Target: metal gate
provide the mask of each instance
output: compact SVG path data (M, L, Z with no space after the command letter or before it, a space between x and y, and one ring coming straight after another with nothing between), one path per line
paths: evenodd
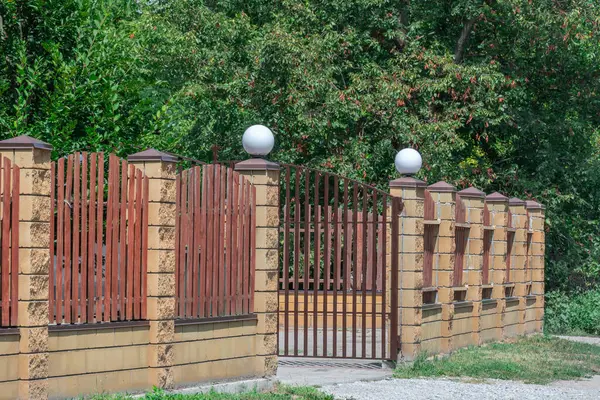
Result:
M299 166L282 164L280 192L281 200L279 308L279 352L281 356L380 359L395 359L398 347L398 256L398 237L398 219L402 206L401 200L371 186L332 174Z

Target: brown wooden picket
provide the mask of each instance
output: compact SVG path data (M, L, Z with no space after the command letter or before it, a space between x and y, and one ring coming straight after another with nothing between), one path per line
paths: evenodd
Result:
M87 323L144 319L146 315L146 276L148 208L148 178L133 166L111 154L108 161L107 193L105 193L104 155L100 153L73 153L51 165L51 201L55 215L50 222L50 252L52 263L50 270L49 311L50 323L60 324Z
M1 202L0 224L1 228L0 259L1 264L0 273L1 288L0 293L0 327L16 327L18 322L18 296L19 232L20 168L5 157L0 157L0 164L2 173L0 174Z
M229 168L219 165L194 166L176 176L177 194L176 211L176 309L178 318L204 318L248 314L253 312L254 306L255 241L256 227L256 190L245 177Z

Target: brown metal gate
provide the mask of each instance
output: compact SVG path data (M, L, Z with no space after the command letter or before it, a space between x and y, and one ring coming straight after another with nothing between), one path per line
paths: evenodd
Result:
M298 166L282 164L280 192L282 209L279 302L279 352L280 356L385 359L395 359L398 347L398 274L391 271L397 271L398 255L398 218L402 207L401 200L371 186L329 173Z

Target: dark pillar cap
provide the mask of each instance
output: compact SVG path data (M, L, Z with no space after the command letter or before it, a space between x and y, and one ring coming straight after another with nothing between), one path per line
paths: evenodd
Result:
M260 158L251 158L253 159L246 160L235 164L234 170L238 171L261 170L280 170L280 166L278 163L270 161Z
M178 157L167 153L161 152L155 149L149 149L144 151L133 154L128 156L127 159L130 162L141 162L154 161L173 162L177 162L179 161Z
M0 141L0 149L6 149L4 150L13 149L35 149L52 150L52 146L50 144L34 138L27 135L23 135L6 140Z

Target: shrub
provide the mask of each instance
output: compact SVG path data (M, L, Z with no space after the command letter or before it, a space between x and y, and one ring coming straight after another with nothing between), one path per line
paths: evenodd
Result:
M592 290L570 294L558 291L547 293L546 298L545 323L545 329L547 333L562 334L581 334L600 335L600 301L600 288Z

